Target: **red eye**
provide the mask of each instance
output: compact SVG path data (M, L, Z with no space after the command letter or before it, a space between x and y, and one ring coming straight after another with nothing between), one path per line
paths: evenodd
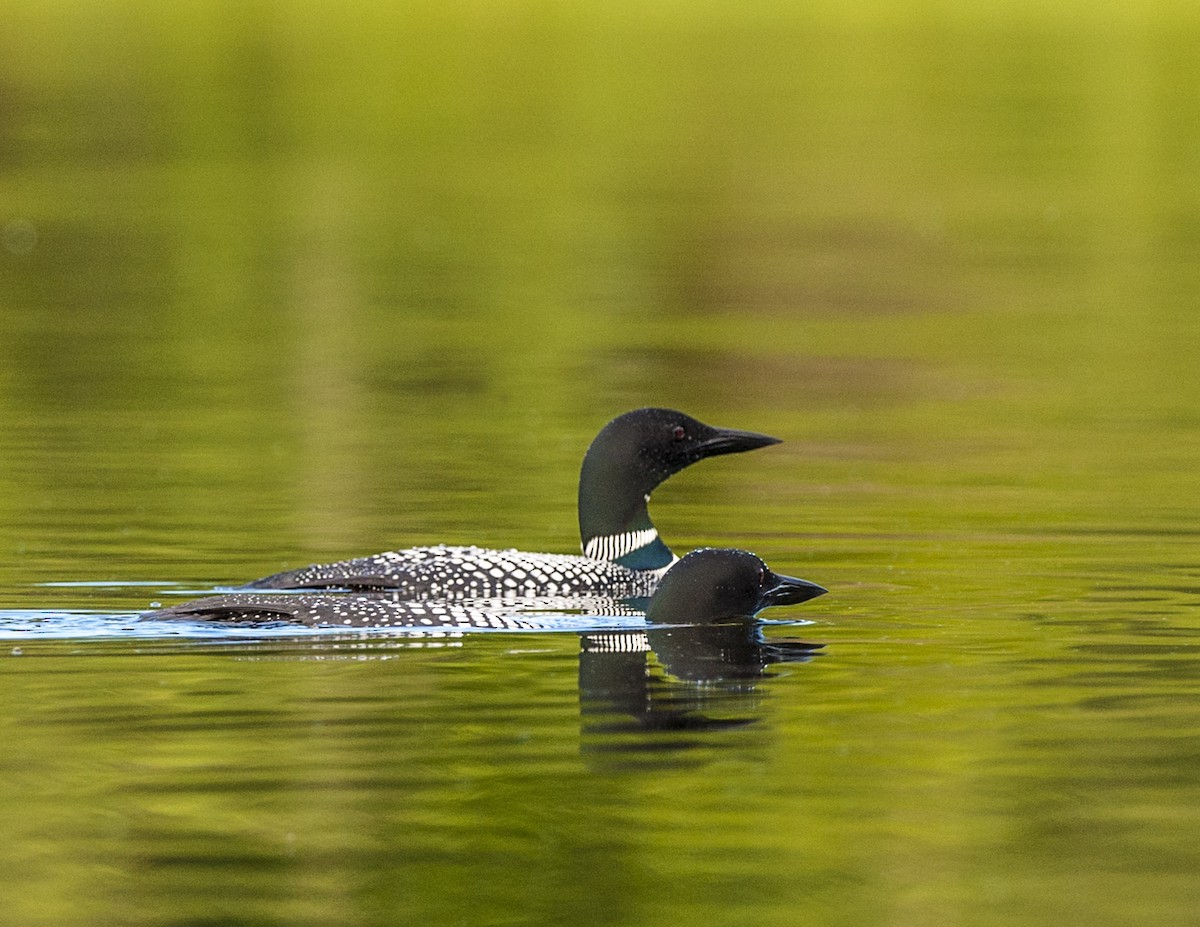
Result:
M763 567L759 572L759 578L758 582L760 587L765 585L767 580L767 570Z
M686 431L684 427L680 425L676 425L673 430L673 436L675 440L683 440L686 436Z

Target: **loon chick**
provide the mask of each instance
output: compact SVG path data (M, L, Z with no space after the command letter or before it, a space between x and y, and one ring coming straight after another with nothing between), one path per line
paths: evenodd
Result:
M476 598L503 596L574 595L643 596L651 594L663 572L677 560L658 535L646 508L652 491L668 477L707 457L746 451L778 443L779 439L762 434L709 426L679 411L648 407L617 416L602 429L587 450L580 473L578 507L583 556L444 546L411 548L278 573L246 584L245 589L394 589L407 597Z
M325 628L400 628L457 630L578 630L580 624L606 623L589 617L543 615L518 607L519 600L470 603L403 599L394 591L358 593L233 592L142 614L142 620L211 620L261 624L292 623ZM827 592L819 585L774 573L754 554L734 549L701 549L688 554L667 571L644 614L651 624L711 625L748 620L765 607L801 603ZM641 616L640 612L615 599L597 599L590 610L605 615ZM581 599L541 602L548 607L577 607Z
M758 556L742 550L705 548L690 552L666 573L647 609L647 620L654 624L715 624L747 620L769 606L799 604L826 593L827 589L808 581L774 573Z

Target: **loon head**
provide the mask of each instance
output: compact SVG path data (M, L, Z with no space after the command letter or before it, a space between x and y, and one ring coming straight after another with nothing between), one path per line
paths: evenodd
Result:
M659 408L645 408L623 414L607 424L594 439L584 458L579 483L579 522L584 555L612 561L634 569L663 569L673 563L674 555L658 536L646 508L651 492L667 478L703 458L751 450L781 442L764 434L709 426L679 411Z
M817 584L772 572L758 556L742 550L706 548L692 551L667 571L647 608L647 618L657 624L716 624L747 620L768 606L798 604L824 594L827 590Z

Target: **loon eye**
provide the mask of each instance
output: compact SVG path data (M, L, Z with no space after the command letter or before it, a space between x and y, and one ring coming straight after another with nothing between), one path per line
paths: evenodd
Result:
M767 581L767 572L766 568L760 568L759 573L758 579L758 583L760 587L765 586Z
M676 425L674 428L672 433L675 440L683 440L687 435L686 429L681 425Z

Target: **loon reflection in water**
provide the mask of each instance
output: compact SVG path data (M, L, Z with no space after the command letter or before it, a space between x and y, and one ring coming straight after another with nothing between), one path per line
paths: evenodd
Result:
M624 753L698 746L705 742L688 736L748 726L760 720L761 702L758 683L775 663L802 664L818 656L825 645L798 640L766 637L759 622L743 621L733 624L649 629L645 632L605 632L583 635L579 669L579 693L585 745L591 752ZM646 739L645 735L670 735L666 740Z
M278 573L246 584L246 590L311 589L395 589L405 598L429 597L444 599L595 595L619 597L651 595L664 571L675 562L675 556L659 536L646 506L654 489L672 475L705 458L751 450L780 442L764 434L709 426L679 411L647 407L616 417L601 430L587 450L581 468L578 491L578 515L583 556L444 546L411 548Z

